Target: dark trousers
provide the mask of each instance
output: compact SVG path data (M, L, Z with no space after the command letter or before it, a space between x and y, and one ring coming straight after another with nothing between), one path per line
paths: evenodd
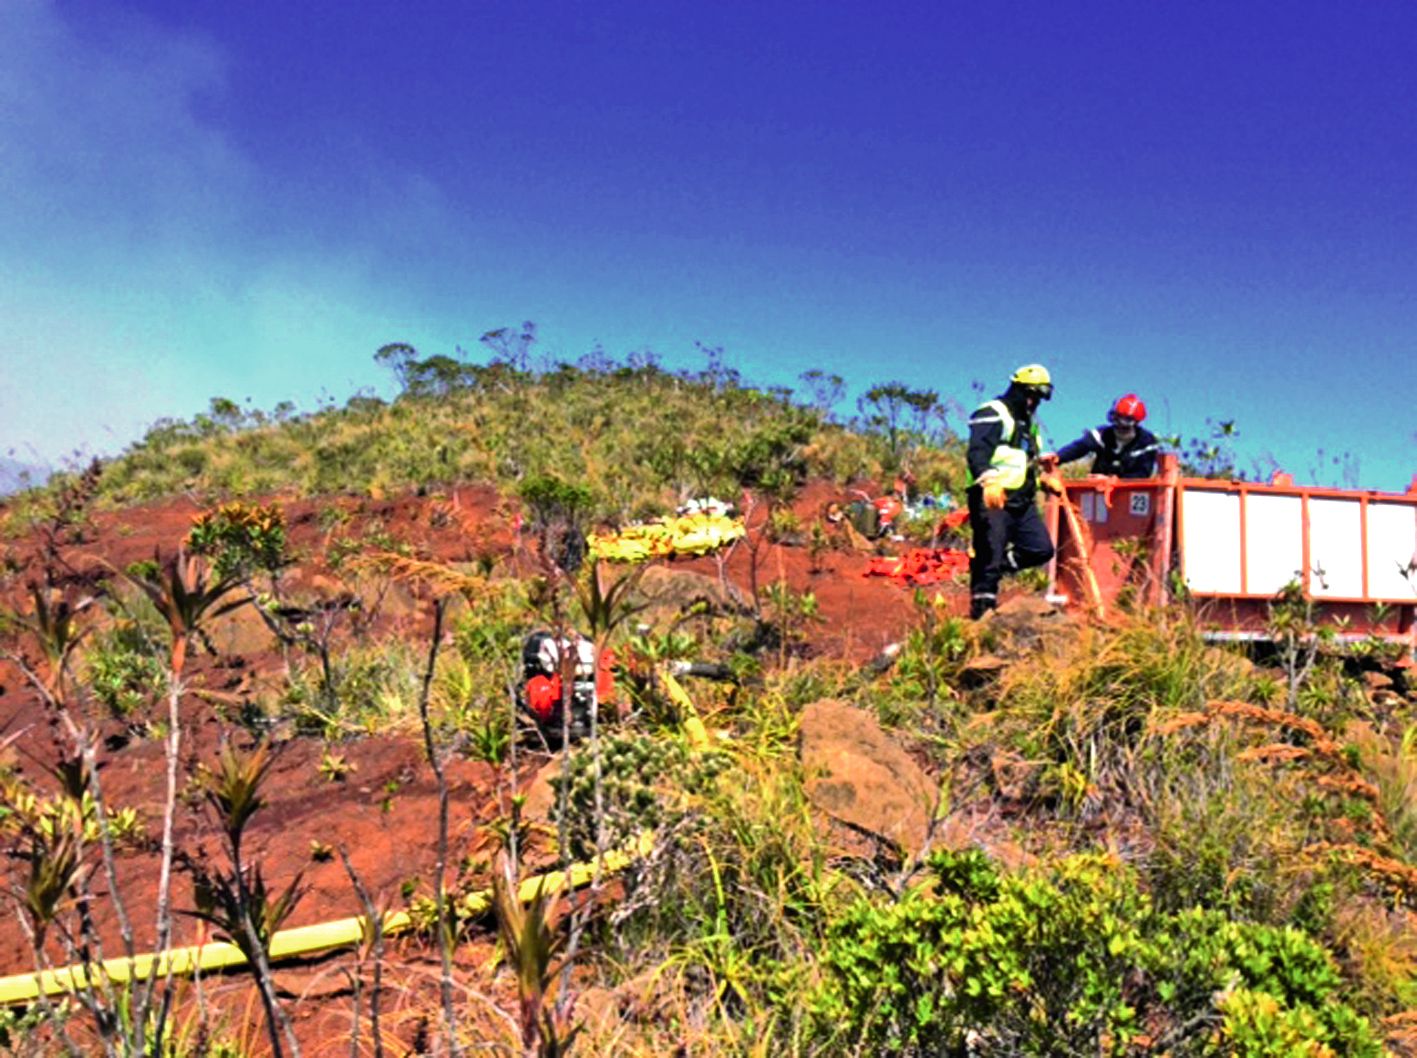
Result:
M971 612L975 617L995 607L1001 575L1046 564L1054 556L1054 546L1032 497L1025 505L1012 499L1004 509L989 510L983 505L982 490L977 485L968 491L968 501L974 553L970 564Z

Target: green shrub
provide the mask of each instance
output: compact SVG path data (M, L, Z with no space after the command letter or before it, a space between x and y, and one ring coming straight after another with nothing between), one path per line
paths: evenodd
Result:
M219 579L245 579L257 572L275 573L288 562L285 514L278 504L257 505L234 501L202 513L194 522L187 536L186 545L192 553L209 557L215 574Z
M937 880L935 890L914 889L898 902L861 901L832 927L826 959L833 980L815 999L825 1033L847 1050L854 1045L882 1055L925 1055L963 1051L967 1041L987 1041L985 1053L1023 1055L1120 1052L1141 1029L1126 988L1128 970L1145 962L1145 942L1140 929L1147 905L1127 874L1098 858L1073 858L1047 873L1001 877L978 851L936 853L929 861Z
M1012 876L999 873L977 850L932 855L935 883L892 902L862 899L832 926L824 959L830 975L813 999L824 1052L919 1056L969 1051L978 1055L1124 1054L1144 1045L1168 1054L1320 1054L1376 1056L1382 1053L1367 1022L1345 1003L1341 978L1329 953L1298 930L1230 921L1221 912L1193 910L1171 915L1155 911L1130 870L1107 858L1081 855Z
M95 696L116 719L128 719L152 701L166 685L166 670L158 652L162 649L136 621L121 620L111 628L96 635L85 653L84 674L90 688Z
M631 827L655 822L655 851L620 874L625 891L599 935L600 950L629 976L644 971L687 1002L686 1017L706 1021L745 1048L726 1044L723 1053L784 1053L802 1013L798 1002L821 945L832 908L841 904L836 894L853 887L828 867L826 849L819 840L792 742L782 742L773 724L763 726L710 753L688 753L674 746L646 752L642 774L660 772L651 792L632 779L626 789L619 780L607 778L608 817L615 817L618 805L635 805L623 818ZM581 818L592 810L585 771L577 768Z
M1191 909L1162 921L1155 940L1152 973L1158 1000L1170 1008L1175 1022L1214 1002L1221 1016L1221 1043L1208 1053L1254 1055L1332 1054L1365 1058L1379 1058L1384 1052L1367 1021L1346 1002L1345 987L1333 957L1313 939L1296 929L1229 920L1219 911Z
M320 664L307 665L293 673L280 702L284 713L293 717L298 732L331 740L351 735L395 731L411 727L418 722L417 707L422 663L414 646L397 640L367 647L357 646L331 658L328 682Z
M950 687L961 667L975 652L972 626L964 619L947 614L948 597L937 594L929 594L917 587L914 594L914 603L917 617L890 672L889 689L893 698L902 701L916 701L932 706L952 694Z
M674 795L698 787L715 772L717 757L694 760L682 743L674 740L627 734L600 738L598 750L594 741L578 746L569 758L567 774L554 776L550 782L557 797L558 816L566 825L572 859L585 859L594 855L599 841L604 848L622 846L644 831L660 825L683 811L683 805ZM600 773L600 808L597 812L596 770Z

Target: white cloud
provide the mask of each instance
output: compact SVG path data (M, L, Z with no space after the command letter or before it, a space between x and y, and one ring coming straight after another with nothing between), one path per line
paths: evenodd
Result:
M114 7L104 19L77 24L61 5L44 0L7 0L0 22L0 293L0 446L55 461L77 448L107 455L133 440L158 416L191 416L215 393L268 405L284 398L311 402L323 388L340 397L357 381L378 377L369 357L380 342L409 329L388 304L397 291L376 296L374 241L446 227L442 195L414 172L391 172L343 246L298 247L280 231L279 204L262 199L262 172L207 115L220 112L229 70L215 43Z
M0 139L5 145L0 170L0 194L19 208L7 209L1 230L35 239L32 249L41 262L73 247L76 240L89 247L102 235L113 258L135 244L171 241L179 244L215 234L237 218L235 207L251 174L222 133L196 117L195 103L203 93L220 93L224 82L223 61L213 44L128 17L82 31L63 22L62 9L46 0L11 0L0 23Z

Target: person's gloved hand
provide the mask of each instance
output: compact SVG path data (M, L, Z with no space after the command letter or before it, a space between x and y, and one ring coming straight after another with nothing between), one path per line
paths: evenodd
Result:
M982 492L984 505L987 509L995 510L1004 509L1006 502L1006 494L1003 485L994 481L988 481L983 484Z
M1064 491L1062 480L1060 475L1055 471L1039 475L1039 481L1040 487L1046 492L1055 495L1062 495Z
M1038 464L1040 469L1045 472L1050 472L1056 470L1059 465L1059 455L1055 452L1049 451L1041 454L1038 458Z

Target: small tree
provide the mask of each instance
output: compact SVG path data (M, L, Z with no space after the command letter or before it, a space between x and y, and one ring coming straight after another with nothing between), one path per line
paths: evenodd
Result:
M809 393L811 406L815 409L826 419L831 418L831 411L843 398L845 391L845 382L841 375L829 374L815 368L799 374L799 379Z
M536 324L531 321L524 321L520 328L502 327L491 330L480 336L479 341L492 352L492 363L506 364L519 374L527 374L531 367L531 355L537 341Z
M866 427L883 433L887 448L886 470L893 472L902 467L911 435L925 441L938 432L931 429L932 419L938 419L943 426L943 406L936 391L911 389L901 382L895 381L874 385L857 403Z
M417 349L410 344L402 342L393 342L381 346L374 354L374 361L392 372L402 391L407 391L411 367L417 360Z

